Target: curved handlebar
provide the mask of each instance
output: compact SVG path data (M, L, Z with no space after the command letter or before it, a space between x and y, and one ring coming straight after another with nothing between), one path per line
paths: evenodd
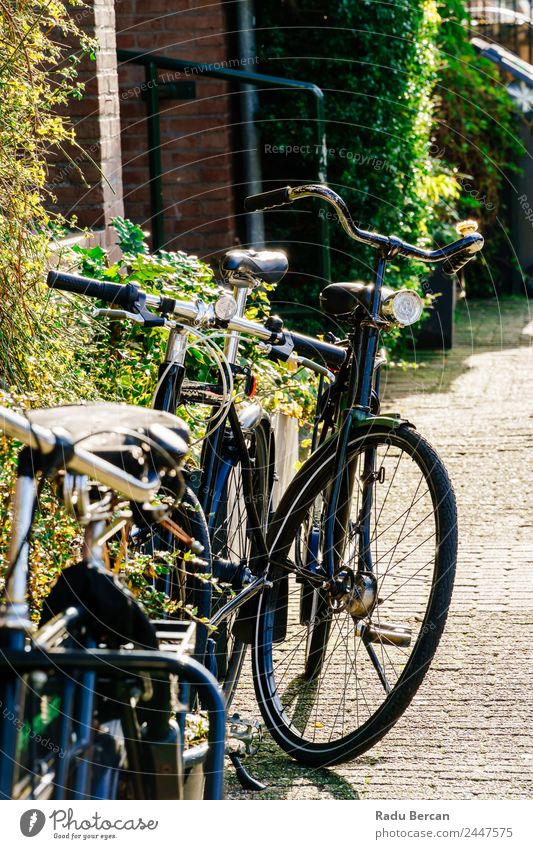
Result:
M443 267L446 273L453 274L462 268L483 247L484 241L483 236L476 232L467 235L453 243L432 251L415 246L403 241L395 236L386 236L359 228L353 220L347 206L341 197L327 186L314 184L295 187L290 186L259 194L246 198L244 203L246 211L260 211L290 204L304 197L317 197L331 204L336 211L340 222L344 230L352 239L379 249L385 257L391 258L398 255L429 263L443 262Z

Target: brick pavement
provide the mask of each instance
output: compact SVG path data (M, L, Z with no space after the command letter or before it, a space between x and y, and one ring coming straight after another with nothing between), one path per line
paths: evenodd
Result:
M533 517L530 480L533 472L533 318L525 301L510 298L502 302L461 303L455 350L448 355L425 355L421 369L388 373L384 408L400 409L438 449L450 473L458 498L460 533L458 571L449 620L435 660L411 706L390 733L368 753L354 762L327 770L309 770L296 765L269 740L247 765L269 788L253 798L299 799L344 798L484 798L530 798L533 794L533 700ZM247 674L234 707L246 716L258 716ZM251 798L237 785L232 769L228 769L228 798Z

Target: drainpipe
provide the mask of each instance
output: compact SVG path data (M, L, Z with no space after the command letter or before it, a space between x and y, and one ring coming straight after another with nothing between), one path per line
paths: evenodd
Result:
M240 86L241 93L242 138L244 151L243 157L244 163L244 177L246 184L246 194L250 195L262 192L260 137L254 120L259 106L257 89L250 85ZM237 5L238 50L240 62L246 66L253 65L256 61L255 18L253 0L241 0ZM260 248L264 246L265 235L264 228L264 218L262 212L246 216L246 240L250 246Z

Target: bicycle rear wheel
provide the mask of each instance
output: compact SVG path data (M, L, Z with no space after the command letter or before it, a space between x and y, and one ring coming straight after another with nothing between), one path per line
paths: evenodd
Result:
M276 742L295 759L315 766L339 763L355 757L374 745L403 714L424 678L443 631L452 592L457 546L457 524L454 494L446 472L437 454L421 436L405 425L395 429L363 428L349 442L342 499L337 503L334 542L335 581L325 586L325 531L335 458L335 443L327 444L304 465L281 501L269 531L273 587L261 597L253 655L254 685L262 715Z
M150 536L143 544L143 551L153 557L156 572L159 564L161 573L153 581L154 589L176 606L174 618L193 618L196 622L196 633L194 657L200 662L204 662L208 633L208 629L202 622L209 619L211 614L211 551L209 533L205 516L196 496L190 487L186 487L181 503L175 509L167 526L150 529ZM193 540L198 555L194 557L186 538Z

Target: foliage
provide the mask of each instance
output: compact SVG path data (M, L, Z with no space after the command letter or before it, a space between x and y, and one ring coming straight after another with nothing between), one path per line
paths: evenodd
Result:
M80 339L75 358L77 364L94 385L98 397L149 406L157 382L157 373L168 331L157 329L149 331L130 322L113 322L108 319L93 320L94 301L82 298L70 301L69 308L62 310L64 323L77 325ZM114 222L122 254L116 262L110 263L108 253L98 246L89 248L76 245L63 259L82 274L98 279L119 283L137 282L142 289L154 294L166 293L171 296L193 299L201 295L208 299L218 293L219 287L214 283L212 270L203 262L182 252L161 251L155 255L150 255L142 230L131 222L118 218Z
M95 303L85 298L67 299L58 293L53 296L51 307L56 315L57 335L69 338L73 353L69 366L78 386L77 398L105 398L148 406L152 397L168 331L158 329L147 331L130 322L111 322L107 319L96 320L91 316ZM142 230L127 220L117 218L114 223L122 253L119 260L110 263L108 254L99 247L72 247L67 258L79 273L96 278L119 283L136 282L146 291L165 294L191 300L199 296L211 301L221 290L209 266L197 259L180 252L162 251L155 255L150 254ZM68 518L51 488L44 486L40 500L42 509L36 518L32 557L32 599L36 616L41 601L58 571L72 560L72 549L77 550L79 530L73 520ZM305 372L293 374L286 368L265 361L256 348L249 346L248 355L253 360L266 407L307 418L313 396L313 386ZM155 558L130 551L123 569L126 582L152 616L176 611L164 594L153 589L151 578L165 573L170 567L169 557L173 556L160 551ZM4 438L0 446L3 463L0 472L0 514L3 520L0 538L0 553L6 552L10 521L10 499L15 470L16 448ZM208 379L213 365L201 346L189 346L188 376ZM268 293L259 289L249 309L250 318L264 318L269 309ZM188 419L195 436L201 437L204 419L197 416L197 410L181 409L179 413ZM23 408L36 400L32 398L5 396L0 403Z
M91 314L94 304L86 299L75 299L63 313L66 332L73 333L76 326L80 340L75 357L75 364L86 385L93 384L99 397L143 405L150 405L158 377L158 369L168 334L166 329L147 330L130 322L111 322L107 319L94 321ZM144 290L154 294L164 293L181 299L192 300L198 297L210 302L221 292L221 285L216 282L212 269L196 257L177 251L162 251L150 255L142 230L130 221L118 217L114 222L121 252L120 259L110 264L108 253L99 247L73 247L69 259L79 272L93 278L122 283L135 282ZM270 363L254 344L247 344L246 355L255 365L260 395L267 408L302 418L308 414L313 395L307 372L293 374L288 368ZM200 343L195 343L193 336L189 341L187 368L189 377L202 380L217 377L213 372L213 362ZM253 319L264 319L270 310L268 287L256 290L246 313ZM196 409L178 411L187 418L197 436L203 420ZM220 346L221 339L215 334L213 340Z
M47 195L47 156L52 149L74 139L67 119L58 116L58 111L72 96L81 97L81 89L75 78L79 56L60 44L65 35L80 40L82 52L93 50L93 45L80 30L72 13L73 9L83 10L82 0L55 0L45 3L25 0L15 3L0 0L0 379L6 385L40 394L49 392L54 379L68 379L68 354L60 338L53 332L55 316L44 310L44 272L50 234L44 231L51 221L45 207Z
M51 583L61 569L72 561L72 550L79 538L79 529L74 520L67 516L52 487L46 485L40 490L37 510L33 527L31 558L32 568L30 579L30 588L32 607L35 614L40 608L40 604L49 591ZM8 547L11 529L12 509L11 503L19 445L0 434L0 564L3 564ZM23 396L4 393L0 393L0 405L21 412L28 407L28 401Z
M439 36L440 50L438 84L435 91L437 120L432 150L453 172L461 188L459 201L451 207L445 205L441 213L444 220L476 217L486 238L483 260L470 266L466 273L468 295L493 294L495 286L500 292L512 272L514 261L506 229L510 222L509 197L513 177L519 170L516 163L524 154L524 147L518 138L516 114L500 73L494 64L477 55L468 38L467 4L461 0L442 0L439 7L442 20Z
M68 120L57 116L70 97L81 97L81 88L76 82L76 67L83 52L92 51L93 45L77 27L85 8L79 0L52 1L20 0L16 3L0 0L0 384L11 391L0 398L0 404L21 409L41 403L61 401L71 394L75 385L79 395L87 391L73 367L73 353L69 337L58 332L61 324L56 313L46 305L45 266L49 250L51 217L47 212L47 157L50 151L74 139ZM31 589L33 604L38 606L54 575L71 557L71 549L78 532L74 523L66 518L52 489L44 485L40 495L33 539ZM6 551L11 517L10 504L18 446L1 436L0 441L0 561ZM79 55L61 43L67 36L79 41L82 47Z
M258 7L258 51L265 71L316 83L324 90L328 157L328 183L345 198L359 225L400 236L418 244L435 246L456 237L450 222L475 214L488 236L484 257L491 273L506 279L500 256L509 256L502 227L496 235L496 218L508 220L505 198L508 174L521 151L514 127L513 106L493 65L478 57L470 44L464 0L420 0L394 3L347 0L310 0L303 5L276 0ZM261 116L265 186L316 181L317 169L316 127L311 117L309 97L292 91L263 94ZM268 239L286 244L295 273L288 277L283 293L287 301L316 305L321 282L315 278L319 255L311 243L317 231L309 218L327 211L302 205L266 214ZM333 279L370 279L374 258L371 251L355 244L342 234L332 214L330 221ZM402 261L389 264L388 285L415 285L427 275L427 270ZM487 272L478 260L468 268L467 283L472 293L486 288ZM316 330L319 322L309 321L310 329Z
M283 75L315 82L324 90L327 122L328 183L344 197L360 225L429 245L436 202L442 196L452 199L458 190L454 178L432 161L428 154L433 117L431 97L437 70L436 38L439 19L435 2L424 0L412 3L356 2L352 0L318 0L306 4L305 14L280 1L261 5L258 24L259 51L265 69L274 72L283 65ZM316 179L316 151L313 122L309 120L309 101L291 92L290 98L271 95L263 110L264 165L266 181L311 181ZM294 212L269 214L268 231L274 239L290 239L291 265L303 270L308 280L296 282L288 292L290 299L316 305L319 282L312 282L316 260L309 247L309 215ZM333 220L331 224L333 279L370 278L374 260L373 252L348 240ZM404 261L401 266L390 265L388 284L405 284L411 272ZM285 152L298 148L298 155L268 155L273 146ZM304 114L305 119L288 120Z

